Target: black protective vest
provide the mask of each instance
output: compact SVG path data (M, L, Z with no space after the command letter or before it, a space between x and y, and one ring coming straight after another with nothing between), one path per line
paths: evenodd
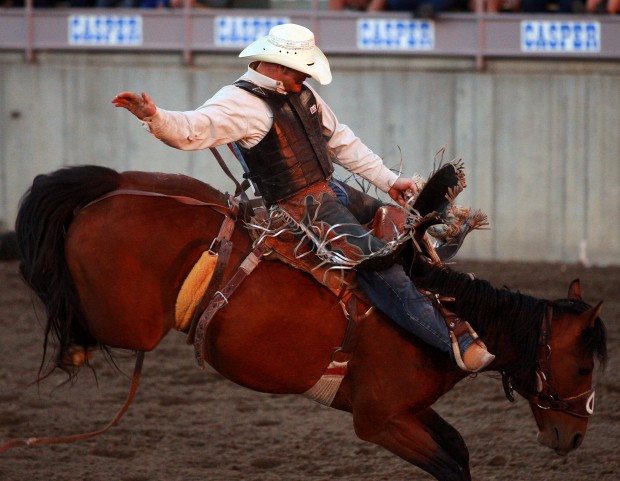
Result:
M267 204L273 204L289 197L309 186L330 177L334 169L322 130L322 123L315 97L310 89L304 85L300 93L281 94L274 91L262 88L250 82L241 80L232 84L264 99L273 111L274 120L272 128L258 144L248 150L239 146L249 171L246 175L253 181Z

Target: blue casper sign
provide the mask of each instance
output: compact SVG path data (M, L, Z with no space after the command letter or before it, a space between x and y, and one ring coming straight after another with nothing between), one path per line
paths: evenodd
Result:
M142 17L138 15L133 16L117 15L70 15L68 19L68 40L70 45L109 46L117 46L140 45L143 43L143 30Z
M383 19L361 19L357 21L357 48L364 50L372 49L391 50L401 50L424 51L433 50L435 46L435 40L434 25L433 21L411 20Z
M570 53L599 52L601 48L601 27L599 22L593 21L544 21L521 21L521 50L525 52L565 52Z
M286 17L263 17L227 16L219 16L215 18L215 44L219 46L238 47L244 47L261 37L266 36L271 28L279 24L290 23L290 18Z

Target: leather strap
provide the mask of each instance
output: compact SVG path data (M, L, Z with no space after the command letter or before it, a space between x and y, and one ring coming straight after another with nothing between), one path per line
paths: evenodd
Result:
M223 280L224 272L229 260L232 249L232 242L229 240L235 227L235 219L226 214L217 235L210 246L210 250L217 253L217 259L215 267L207 288L194 312L190 325L186 339L187 344L193 344L195 339L195 334L199 320L199 313L203 311L206 307L208 302L219 288ZM233 204L236 210L238 204Z
M201 318L200 315L207 307L209 302L222 284L225 268L228 263L233 244L225 238L219 241L219 248L217 254L218 255L215 267L209 283L194 312L186 338L186 343L190 345L194 344L196 331Z
M210 150L216 159L218 163L222 169L226 174L234 183L236 188L234 197L241 197L244 202L248 200L247 194L245 192L250 186L250 182L246 179L241 183L239 183L230 170L219 152L214 146ZM234 151L232 153L236 155Z
M448 302L454 302L455 298L441 296L438 294L420 289L420 292L424 294L431 299L432 303L442 316L449 330L454 333L457 338L462 335L468 332L471 332L471 328L468 322L462 319L444 304Z
M359 326L374 310L374 305L363 313L359 313L358 305L360 301L351 291L347 291L346 295L340 301L341 306L348 321L347 325L341 346L334 351L332 355L332 361L341 362L348 362L351 358L358 341Z
M92 438L104 433L117 424L130 406L138 388L145 353L142 351L138 351L131 383L130 391L123 405L113 420L105 427L96 431L81 434L57 437L38 437L12 440L0 445L0 454L14 447L25 446L31 446L52 444L69 443Z
M138 189L116 189L98 198L78 209L81 211L95 204L112 197L122 195L129 195L155 197L168 198L187 205L203 206L207 206L220 213L226 216L235 215L237 210L234 208L228 208L218 204L205 202L191 197L178 195L170 195L157 192L137 190Z
M220 227L217 237L214 240L211 246L211 250L218 246L218 255L220 251L222 243L225 241L229 241L231 237L235 227L235 219L228 216L226 216Z
M235 273L223 289L215 292L212 296L209 304L200 317L195 333L194 340L194 351L196 360L201 367L204 367L206 356L206 331L215 315L222 307L228 303L228 299L234 292L248 275L253 271L261 260L264 254L263 248L259 245L249 254L241 264Z
M428 296L444 319L450 335L452 349L455 361L460 368L465 371L471 371L466 366L463 359L458 342L458 338L468 332L475 341L479 339L478 335L467 321L462 319L443 304L449 302L455 302L454 298L441 296L436 293L434 294L427 291L419 290L424 294Z

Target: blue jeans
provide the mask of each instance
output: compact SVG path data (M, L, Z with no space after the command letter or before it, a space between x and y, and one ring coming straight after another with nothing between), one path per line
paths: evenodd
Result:
M450 354L453 357L449 332L443 317L427 297L419 292L399 264L395 264L383 271L363 270L357 271L357 281L362 291L376 307L405 330L419 338L428 344ZM469 335L463 335L458 337L458 342L461 354L472 344L473 338Z
M402 328L430 345L448 353L453 357L450 335L443 317L428 298L419 292L405 272L402 266L394 263L391 267L382 270L362 269L357 270L357 281L362 291L374 305ZM341 204L349 209L359 209L359 205L366 203L365 214L356 217L366 217L365 223L369 220L380 205L370 205L368 199L355 197L354 202L350 202L350 197L359 195L357 191L352 191L345 185L332 181L330 185ZM472 344L473 339L468 333L457 338L461 354Z

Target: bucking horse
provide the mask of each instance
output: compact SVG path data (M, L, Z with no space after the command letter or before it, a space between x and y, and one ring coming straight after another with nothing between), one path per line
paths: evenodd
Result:
M45 345L54 341L56 364L75 376L79 362L86 362L95 348L137 350L136 386L144 353L154 350L172 328L187 332L199 364L207 363L232 382L260 392L301 395L352 415L353 427L360 439L379 445L442 481L466 481L471 479L467 446L461 435L432 408L433 403L469 374L458 368L449 357L405 332L356 292L340 293L317 280L317 276L275 258L248 231L248 206L198 180L182 175L117 171L99 166L74 166L36 177L21 202L16 225L21 275L46 307ZM497 357L487 370L500 372L507 397L512 398L514 391L528 400L539 430L538 441L563 456L583 443L594 400L593 371L597 363L604 365L607 356L604 324L599 316L601 303L593 307L583 301L579 280L571 283L566 299L548 300L501 288L433 261L421 231L410 240L428 255L407 256L413 281L435 299L448 299L450 312L467 321ZM50 442L48 438L10 441L0 448Z

